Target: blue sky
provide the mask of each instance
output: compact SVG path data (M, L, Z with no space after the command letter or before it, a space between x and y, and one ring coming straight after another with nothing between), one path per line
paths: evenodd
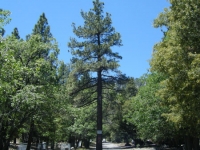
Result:
M151 58L153 49L153 45L160 41L163 35L160 29L153 28L153 20L162 12L164 8L169 7L169 4L167 0L100 0L105 3L104 8L104 12L108 12L112 15L113 27L121 34L123 46L121 47L114 47L113 49L118 52L123 58L120 62L120 70L128 76L132 77L137 78L146 73L150 67L149 65L149 61ZM77 25L83 25L83 20L80 14L81 10L85 11L89 11L93 7L92 0L1 0L1 8L7 10L11 11L11 16L12 20L10 24L5 27L6 35L9 35L13 30L16 26L18 28L21 38L25 38L26 35L31 33L41 14L44 12L48 20L53 35L58 41L60 50L59 59L69 63L72 55L68 51L67 42L68 44L70 37L75 37L74 33L73 35L71 23L73 22Z

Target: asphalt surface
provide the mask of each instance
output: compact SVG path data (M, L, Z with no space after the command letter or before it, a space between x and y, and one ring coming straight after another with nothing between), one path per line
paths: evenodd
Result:
M103 149L106 150L112 149L115 150L126 149L130 149L134 147L132 146L122 146L118 144L112 143L103 143Z
M129 150L155 150L155 148L151 147L140 148L136 148L132 146L125 146L122 144L113 143L105 142L107 143L102 143L103 145L103 150L122 150L120 149ZM95 147L94 150L96 149Z

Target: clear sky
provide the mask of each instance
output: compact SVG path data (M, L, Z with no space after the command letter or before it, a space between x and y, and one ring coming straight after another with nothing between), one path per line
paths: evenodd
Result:
M100 0L104 2L104 12L108 12L112 15L113 27L121 34L123 46L121 47L115 47L114 50L119 52L119 53L123 58L120 62L120 70L128 76L132 77L137 78L146 73L150 67L148 62L151 58L153 49L153 45L160 41L163 35L160 29L153 28L153 20L162 12L164 8L169 7L169 4L167 0ZM78 26L83 24L83 20L80 14L81 10L85 11L89 11L93 7L92 0L0 0L1 4L0 8L11 11L11 16L12 20L10 24L5 27L6 35L10 35L14 28L17 27L21 38L25 38L26 35L32 33L32 29L33 29L38 20L40 15L44 12L51 28L51 32L58 42L60 50L59 59L69 63L72 55L68 51L67 42L68 44L70 37L75 37L74 33L73 35L71 23L74 22Z

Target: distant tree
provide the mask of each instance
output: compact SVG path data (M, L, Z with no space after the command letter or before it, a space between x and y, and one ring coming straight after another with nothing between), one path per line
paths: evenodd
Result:
M105 129L106 127L107 133L107 137L110 137L112 141L119 142L126 141L128 144L128 140L129 138L133 138L135 134L135 126L131 123L126 121L126 120L123 116L124 112L128 112L126 110L130 108L131 105L124 107L124 104L137 94L137 89L133 78L127 78L125 83L115 83L115 86L112 88L116 90L105 90L104 93L106 94L105 97L108 100L103 102L104 106L103 110L104 120L103 118L104 124Z
M32 34L36 35L37 34L41 35L42 39L42 42L47 43L51 42L51 41L53 37L51 32L50 31L50 27L48 23L48 21L44 13L42 13L42 14L39 18L38 22L35 25L33 29L33 30ZM47 50L43 52L43 54L39 57L43 57L47 59L47 57L49 52L48 48Z
M5 10L1 9L0 10L0 36L3 36L5 32L4 28L3 27L10 22L11 19L9 18L10 14L10 11Z
M138 89L146 84L145 82L144 75L139 78L134 79L134 82L137 89Z
M14 28L13 33L12 31L12 35L17 39L20 39L20 36L17 28Z
M118 34L112 26L111 16L108 12L104 18L103 13L103 7L104 3L103 3L98 0L93 1L93 8L88 12L80 12L83 18L85 23L83 27L79 26L77 29L73 22L73 31L76 36L83 39L79 43L75 38L71 38L69 44L67 45L71 48L71 52L73 56L72 61L72 70L69 77L70 79L70 90L72 95L82 90L92 88L90 96L96 97L97 103L97 131L98 131L96 144L97 150L102 150L102 133L101 135L102 127L102 103L103 95L102 90L106 88L106 83L110 82L114 82L118 77L113 74L108 74L112 71L119 73L117 69L119 65L117 60L122 58L118 53L112 52L111 47L114 46L122 46L119 32ZM94 77L91 78L83 83L79 84L75 84L80 77L87 72L93 73Z
M34 27L33 32L33 34L40 34L42 36L42 40L44 43L49 42L49 41L52 37L52 33L50 31L50 27L48 23L48 21L45 15L45 13L42 13L42 14L39 19L37 23Z

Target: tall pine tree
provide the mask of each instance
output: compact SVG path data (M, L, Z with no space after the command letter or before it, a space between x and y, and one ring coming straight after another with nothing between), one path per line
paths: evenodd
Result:
M71 94L75 94L83 90L88 89L93 89L88 91L92 92L91 93L91 97L96 97L97 103L97 127L96 150L102 150L102 106L103 94L102 92L105 87L106 89L106 83L112 82L118 78L117 74L120 73L117 68L119 67L118 60L123 58L118 54L119 53L111 51L111 47L116 46L121 46L121 38L119 33L115 32L115 30L112 26L111 15L107 12L104 18L103 7L104 3L100 2L99 0L95 0L93 3L93 8L89 12L85 12L81 11L81 15L84 20L84 26L76 27L74 23L72 24L74 33L78 38L82 38L80 42L75 39L76 38L71 38L68 44L69 48L71 48L71 52L73 56L72 61L72 70L69 77L71 82L70 87ZM77 79L79 79L87 72L93 75L92 77L84 82L80 82L79 81L77 85ZM111 71L115 72L116 74L115 76L114 73L110 74Z

